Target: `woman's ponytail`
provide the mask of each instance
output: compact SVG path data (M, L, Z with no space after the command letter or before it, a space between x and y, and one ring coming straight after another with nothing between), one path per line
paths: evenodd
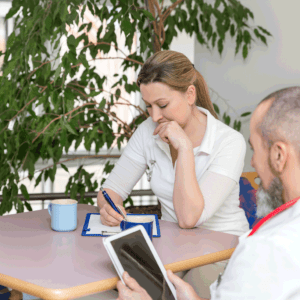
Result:
M195 86L196 90L196 94L197 96L196 101L196 105L200 107L202 107L206 109L217 119L218 119L218 117L215 111L209 95L209 92L208 87L202 75L196 70L195 69L196 75L196 79L194 83L192 84Z

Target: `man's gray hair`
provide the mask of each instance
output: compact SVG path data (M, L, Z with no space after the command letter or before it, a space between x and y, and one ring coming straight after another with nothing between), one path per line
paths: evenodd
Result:
M283 89L275 92L269 95L261 101L261 103L269 99L275 98L275 99L264 117L259 127L260 130L264 139L267 143L270 148L274 142L280 141L290 143L298 153L300 158L300 87L295 86Z

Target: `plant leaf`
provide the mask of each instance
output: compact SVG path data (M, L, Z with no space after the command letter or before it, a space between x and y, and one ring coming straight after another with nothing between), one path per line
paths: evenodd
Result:
M262 27L260 26L257 27L264 33L269 36L272 36L272 34L268 31Z
M220 39L218 41L218 51L221 56L223 49L223 41L224 40Z
M26 201L24 202L26 207L28 210L28 211L32 211L32 208L30 204Z
M150 12L147 10L143 9L142 12L144 15L152 21L156 20L155 19L151 13L152 12Z
M79 135L78 134L75 129L76 128L73 128L72 124L67 122L64 123L64 124L68 131L73 134L75 135Z
M251 112L246 112L242 114L241 113L241 117L243 117L247 116L251 114Z
M217 114L221 113L220 112L219 107L214 103L213 102L214 109Z
M243 58L246 59L248 55L248 48L247 44L244 44L243 49Z
M26 187L23 183L20 188L21 188L21 191L26 200L29 200L29 195Z
M67 172L69 173L69 171L67 167L63 164L62 163L60 164L63 169Z

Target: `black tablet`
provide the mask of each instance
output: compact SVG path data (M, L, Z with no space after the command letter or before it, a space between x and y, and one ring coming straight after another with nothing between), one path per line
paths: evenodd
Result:
M169 280L165 269L147 233L143 226L139 225L121 232L117 234L103 239L104 245L112 261L119 276L125 285L122 276L124 271L127 271L131 277L132 277L146 290L153 300L177 300L175 288Z

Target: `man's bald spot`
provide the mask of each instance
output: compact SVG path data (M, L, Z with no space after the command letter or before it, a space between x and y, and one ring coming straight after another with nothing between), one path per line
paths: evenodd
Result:
M300 161L300 117L300 87L295 86L279 90L269 95L263 99L255 111L254 119L257 130L255 130L254 123L250 124L251 128L251 132L254 132L260 135L269 148L277 141L283 141L292 145L298 154Z

